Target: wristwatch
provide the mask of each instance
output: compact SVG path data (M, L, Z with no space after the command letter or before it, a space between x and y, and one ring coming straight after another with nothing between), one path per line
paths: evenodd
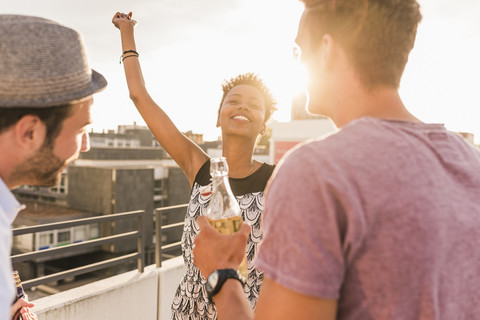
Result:
M208 298L212 303L212 298L218 293L227 279L234 279L239 280L243 287L245 280L241 274L237 270L233 269L220 269L213 272L208 276L206 284L206 289Z

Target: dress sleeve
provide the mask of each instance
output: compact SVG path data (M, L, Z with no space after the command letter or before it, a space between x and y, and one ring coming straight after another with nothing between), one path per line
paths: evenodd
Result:
M197 173L195 177L191 192L193 191L193 188L196 182L198 184L201 186L204 186L209 184L211 180L210 171L210 159L208 159L202 166Z
M266 204L264 216L264 241L260 247L257 265L268 277L287 288L311 296L334 299L338 298L345 268L345 264L342 243L342 229L345 224L343 220L342 207L338 198L337 186L331 183L328 173L328 165L324 166L321 160L308 153L308 148L300 148L289 155L277 169L266 191Z

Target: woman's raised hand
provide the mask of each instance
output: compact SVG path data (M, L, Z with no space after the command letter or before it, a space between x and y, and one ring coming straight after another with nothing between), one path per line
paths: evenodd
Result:
M112 22L115 26L116 27L120 29L120 26L123 24L133 24L133 27L137 22L134 20L132 20L132 12L130 12L127 14L119 12L117 12L112 19Z

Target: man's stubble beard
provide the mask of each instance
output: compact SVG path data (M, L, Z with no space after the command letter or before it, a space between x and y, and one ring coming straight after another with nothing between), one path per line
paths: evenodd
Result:
M31 185L49 187L55 186L60 182L62 169L65 165L65 161L63 161L58 157L54 155L52 146L43 146L39 151L29 158L25 160L20 164L17 167L12 175L12 181L19 181L19 184L26 185Z

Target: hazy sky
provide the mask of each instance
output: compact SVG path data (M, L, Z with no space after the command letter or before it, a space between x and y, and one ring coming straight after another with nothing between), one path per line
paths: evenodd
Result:
M296 82L293 77L295 67L291 56L297 25L303 6L296 0L97 0L0 0L1 12L37 15L54 20L74 28L83 34L92 67L106 76L109 85L105 91L95 96L93 130L116 129L117 124L145 124L129 99L122 67L118 62L121 51L119 31L110 23L115 11L133 12L138 24L136 28L137 46L148 90L152 96L166 111L181 131L191 130L206 134L206 138L214 138L221 133L215 128L216 114L220 98L222 81L237 74L252 71L260 74L276 94L280 109L273 118L279 121L288 121L290 116L290 95ZM400 93L410 111L423 121L445 123L448 129L475 133L476 141L480 143L480 61L480 0L419 0L424 18L419 28L416 45L412 52L401 84Z

